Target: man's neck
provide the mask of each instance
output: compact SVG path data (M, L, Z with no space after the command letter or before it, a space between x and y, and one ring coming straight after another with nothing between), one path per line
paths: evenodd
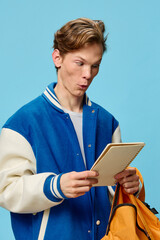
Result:
M68 96L68 94L67 94L63 91L61 91L61 87L57 84L54 89L56 95L62 107L68 110L73 112L77 112L81 113L83 110L83 96L79 97L76 97L72 95Z

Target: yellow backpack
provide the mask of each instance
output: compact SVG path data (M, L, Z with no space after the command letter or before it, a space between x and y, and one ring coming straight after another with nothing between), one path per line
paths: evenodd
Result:
M145 194L144 189L144 184L143 186L138 200L138 198L131 194L127 194L119 184L117 186L115 195L113 201L110 217L107 229L106 234L101 240L149 240L147 239L154 240L160 240L160 221L146 204L141 201L144 201ZM143 185L143 180L141 174L137 169L137 174L138 174Z

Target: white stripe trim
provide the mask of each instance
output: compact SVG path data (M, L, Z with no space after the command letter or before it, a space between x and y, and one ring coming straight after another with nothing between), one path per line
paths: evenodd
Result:
M42 220L39 234L38 240L43 240L44 238L47 225L49 217L50 209L48 209L44 211Z
M109 193L110 193L112 197L114 196L115 192L111 186L108 186Z
M140 194L142 188L142 184L140 180L139 181L139 189L136 195L134 195L138 198L139 198L139 194Z
M108 186L109 196L109 200L111 205L112 205L113 199L115 192L112 187L113 186Z
M52 93L48 87L47 87L45 91L44 92L45 96L57 107L63 110L63 109L59 102L57 97ZM87 96L86 94L86 105L91 106L92 104L88 97Z
M57 100L57 102L59 102L57 97L52 93L48 87L46 89L55 100Z
M88 98L88 106L91 106L92 104L90 100Z
M58 198L58 196L54 193L53 188L53 184L55 177L53 177L50 183L50 189L51 193L55 196L54 197Z
M87 95L86 93L86 105L91 106L92 104Z
M60 194L57 188L57 180L59 175L55 176L53 183L53 189L55 192L54 196L56 194L58 197L59 198L63 199L61 198L63 198Z
M55 100L53 99L47 91L46 89L44 92L44 93L49 100L57 107L61 109L62 109L61 105Z

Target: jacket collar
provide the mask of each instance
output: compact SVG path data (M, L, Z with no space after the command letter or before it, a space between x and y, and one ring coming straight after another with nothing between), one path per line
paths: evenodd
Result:
M57 83L50 83L52 84L48 85L48 88L47 86L43 94L50 104L56 106L59 110L63 111L61 104L59 102L58 98L57 98L55 93L54 91L54 87L55 87ZM86 105L91 106L92 104L87 95L85 93L84 98L84 105Z

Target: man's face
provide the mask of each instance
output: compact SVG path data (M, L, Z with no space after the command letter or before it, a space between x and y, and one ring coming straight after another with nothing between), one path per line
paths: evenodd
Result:
M61 62L59 66L60 66L58 70L58 84L61 84L61 90L66 92L65 93L69 96L82 97L94 78L97 74L99 70L99 66L102 58L103 52L103 50L101 44L93 43L95 44L88 45L82 48L66 54L62 57L61 58Z

